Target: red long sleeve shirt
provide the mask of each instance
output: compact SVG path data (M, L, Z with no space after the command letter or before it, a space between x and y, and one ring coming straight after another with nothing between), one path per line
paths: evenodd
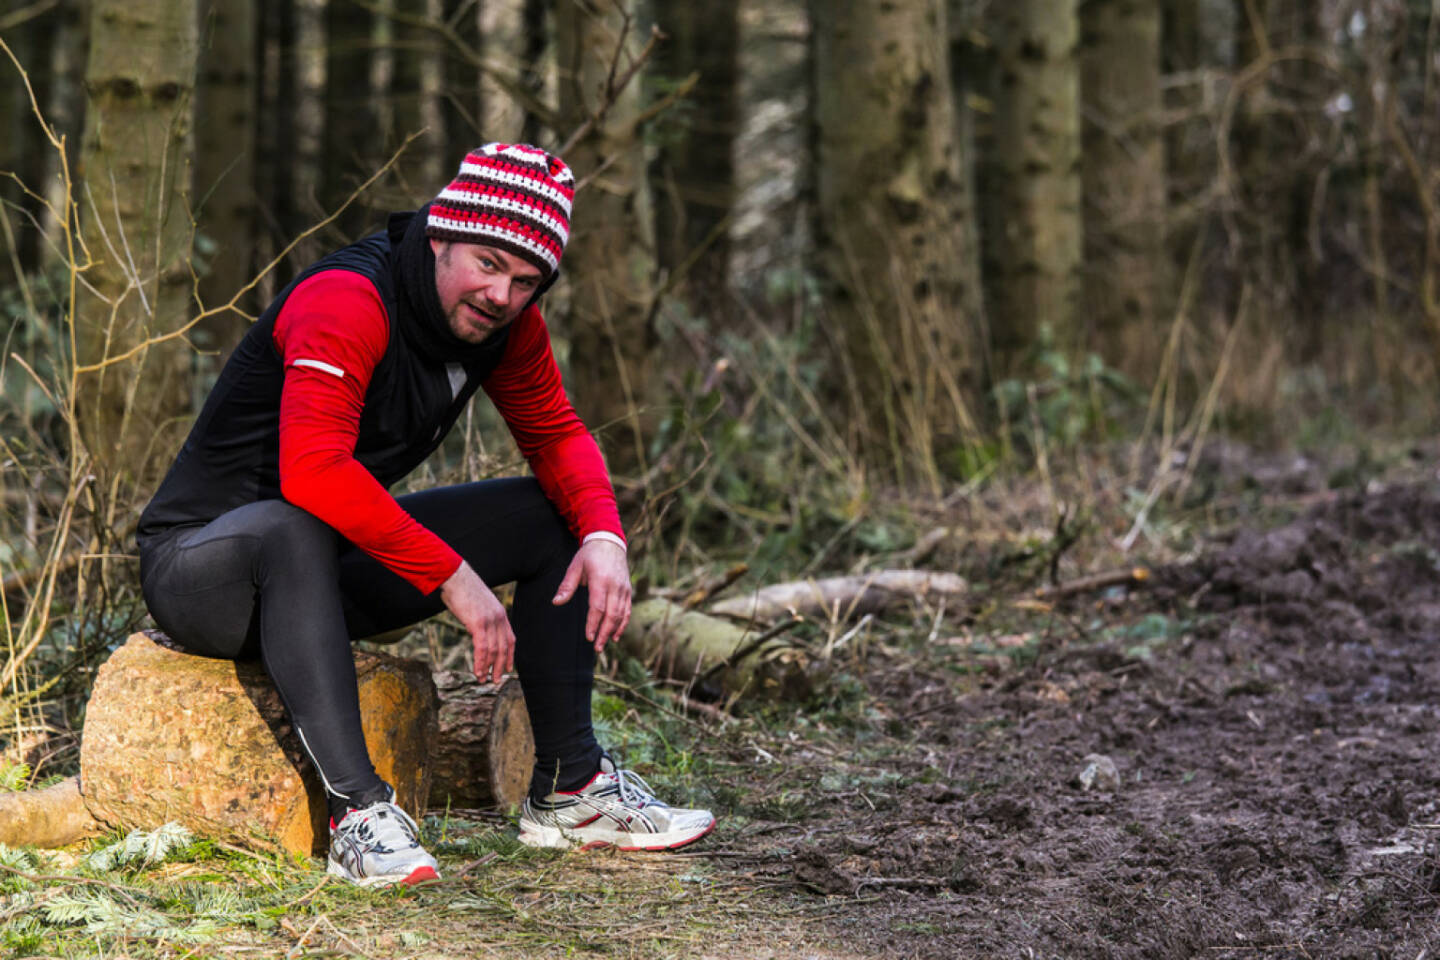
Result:
M302 282L290 295L275 322L273 340L285 368L279 420L280 484L285 499L318 517L371 556L427 594L436 589L460 566L461 558L446 542L412 518L354 456L366 391L392 334L386 310L373 284L355 272L334 270L319 273ZM624 537L611 484L601 453L566 397L541 313L533 305L515 320L501 361L482 385L506 423L544 491L579 539L600 531Z

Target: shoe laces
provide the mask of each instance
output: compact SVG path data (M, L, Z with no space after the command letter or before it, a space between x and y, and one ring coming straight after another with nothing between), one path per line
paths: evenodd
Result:
M337 830L342 830L354 838L358 845L367 850L372 850L382 846L391 850L405 847L418 841L418 824L395 803L381 801L364 808L352 809L337 826Z
M630 770L616 766L613 774L617 780L620 796L623 803L632 804L638 808L643 808L649 804L658 802L651 789L641 776Z

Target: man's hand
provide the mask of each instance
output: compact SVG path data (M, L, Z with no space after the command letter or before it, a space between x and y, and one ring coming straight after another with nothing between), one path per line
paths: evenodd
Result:
M497 684L506 673L513 669L515 638L504 607L468 564L464 561L442 586L442 601L471 635L473 646L473 668L477 679L484 683L491 674Z
M592 643L598 655L608 642L619 637L630 620L632 592L625 549L610 541L596 539L582 545L571 562L552 602L556 605L567 603L581 583L588 587L589 607L585 632L586 641Z

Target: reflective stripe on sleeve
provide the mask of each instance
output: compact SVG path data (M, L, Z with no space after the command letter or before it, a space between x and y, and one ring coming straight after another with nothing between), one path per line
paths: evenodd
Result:
M341 368L332 364L317 360L305 358L298 358L291 362L291 366L302 367L310 367L330 374L340 378L345 377L345 371Z

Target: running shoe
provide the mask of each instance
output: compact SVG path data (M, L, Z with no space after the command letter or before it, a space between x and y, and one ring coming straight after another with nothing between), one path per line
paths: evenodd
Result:
M327 872L361 886L380 887L399 883L407 885L438 879L437 861L419 844L416 822L393 802L381 801L362 808L351 809L338 823L331 821L331 838Z
M677 849L706 835L715 827L715 818L709 810L674 808L657 799L643 779L631 771L618 768L607 754L601 759L599 772L580 790L553 792L540 801L527 796L521 811L519 841L533 847L566 848L578 845L583 849L613 847L627 851L656 851Z

